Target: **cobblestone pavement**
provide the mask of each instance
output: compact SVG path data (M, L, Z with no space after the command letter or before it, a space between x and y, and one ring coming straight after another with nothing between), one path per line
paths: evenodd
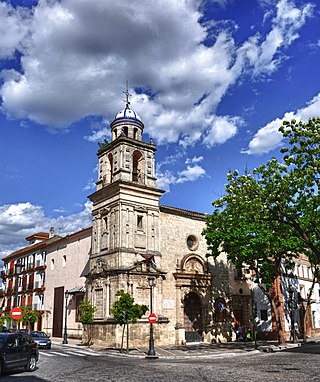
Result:
M236 352L224 348L209 355L198 356L189 355L169 358L161 357L151 360L139 355L128 355L114 354L108 351L95 349L80 349L71 345L54 344L52 350L41 350L40 359L38 363L38 368L34 373L18 372L6 374L1 378L1 382L104 382L108 381L125 382L163 382L167 381L182 382L208 381L213 382L314 382L320 382L320 366L319 362L320 348L320 343L310 343L305 345L280 349L282 351L265 352L243 349ZM195 346L188 351L205 351L208 347Z
M319 363L320 345L311 345L288 348L278 352L249 352L245 350L236 354L228 352L217 352L215 357L191 357L151 360L132 357L96 357L94 367L90 366L76 373L73 377L78 377L73 381L82 382L115 381L120 382L124 381L141 382L167 381L182 382L207 381L218 382L271 382L320 382L320 368ZM52 380L52 382L66 382L65 375Z
M290 343L280 346L275 342L258 341L256 347L254 342L232 342L212 344L198 343L184 345L160 346L162 347L155 346L156 355L161 358L170 359L178 359L188 357L200 357L204 358L208 357L229 356L246 353L265 351L265 352L280 351L288 348L300 346L301 343L292 344ZM148 351L148 347L130 347L129 352L124 351L120 354L120 349L94 345L90 347L90 349L97 352L115 356L132 357L144 358ZM68 339L68 345L63 345L63 346L80 348L88 348L81 345L81 340ZM53 343L57 344L61 344L61 339L53 338Z

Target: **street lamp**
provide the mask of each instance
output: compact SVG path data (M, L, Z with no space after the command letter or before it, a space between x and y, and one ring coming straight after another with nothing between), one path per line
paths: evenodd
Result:
M254 342L255 349L258 349L257 340L257 329L256 325L257 311L257 304L255 301L255 299L253 287L251 287L251 297L252 323L252 327Z
M154 323L150 322L150 330L149 349L146 358L154 358L152 359L158 358L155 353L154 344L153 328L153 324ZM148 282L150 289L150 314L153 313L153 302L152 297L153 293L153 288L155 284L155 277L153 276L149 276L148 278Z
M297 342L296 336L295 325L295 306L294 289L291 283L289 286L289 304L290 310L291 328L291 334L292 342L295 343Z
M18 307L18 295L19 289L18 291L20 278L19 276L22 271L23 265L20 258L16 262L15 266L16 282L16 290L15 307ZM17 320L15 320L14 323L14 329L17 329Z
M68 344L67 333L67 309L68 299L69 293L67 289L65 292L65 309L64 326L64 335L62 344Z

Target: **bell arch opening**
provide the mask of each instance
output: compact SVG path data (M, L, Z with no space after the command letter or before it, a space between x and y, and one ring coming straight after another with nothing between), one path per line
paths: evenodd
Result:
M143 156L140 151L137 150L133 152L133 166L132 177L132 181L135 182L143 183Z
M112 183L113 173L113 156L110 152L107 158L106 169L106 183Z

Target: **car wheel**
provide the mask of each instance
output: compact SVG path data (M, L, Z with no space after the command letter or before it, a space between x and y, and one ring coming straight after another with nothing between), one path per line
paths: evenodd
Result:
M31 355L25 368L27 371L31 371L31 372L35 370L36 368L36 363L37 361L35 356L33 355Z
M47 349L51 349L51 345L49 345L48 344Z

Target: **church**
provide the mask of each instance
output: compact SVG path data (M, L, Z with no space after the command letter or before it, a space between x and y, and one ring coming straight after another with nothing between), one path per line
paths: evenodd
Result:
M53 337L61 338L67 335L88 342L88 338L96 344L112 347L120 347L122 340L122 328L116 321L111 311L119 290L123 290L131 295L136 303L147 305L148 311L137 323L129 325L129 346L148 346L151 326L148 319L151 312L158 318L152 326L155 345L181 345L192 342L215 343L236 340L235 329L240 322L245 330L254 331L251 323L255 322L258 338L277 339L277 331L269 303L263 295L247 267L236 269L224 253L216 259L211 258L202 232L206 225L206 217L203 213L162 205L160 201L164 191L157 188L155 170L156 144L152 141L145 141L143 135L144 125L140 117L130 108L129 95L127 90L125 109L117 113L111 124L111 142L100 143L98 153L98 176L95 192L89 196L92 203L92 226L62 237L55 234L53 228L49 233L39 232L26 238L29 245L10 254L3 259L4 267L1 277L4 283L2 298L3 313L9 313L13 307L27 306L38 313L39 319L32 327L44 331ZM304 333L303 314L305 310L306 294L312 284L311 264L301 256L295 263L294 274L286 274L277 279L274 287L279 303L278 309L284 336L290 340L290 329L298 325L298 333ZM319 287L317 282L314 292L314 301L308 309L307 334L312 335L320 330ZM95 307L94 322L84 330L78 315L78 307L85 297ZM285 285L293 285L291 293L286 290ZM7 321L7 327L13 324Z
M157 316L157 323L153 325L156 345L183 344L187 342L203 341L208 343L233 340L234 336L233 322L235 313L242 322L249 322L251 315L250 289L246 277L236 277L238 271L223 258L214 260L209 256L205 239L202 235L206 219L205 214L161 205L160 200L164 192L156 187L155 164L156 145L151 141L147 142L143 140L144 125L140 117L130 106L129 94L127 90L125 109L116 114L111 124L111 142L101 144L98 153L98 179L96 183L96 191L88 197L92 202L92 241L86 285L87 299L96 307L95 320L90 330L94 344L101 343L116 347L120 345L122 329L116 322L111 313L112 304L117 300L116 291L123 290L131 294L136 303L148 305L149 311L136 324L130 325L130 344L137 346L146 346L149 340L149 328L150 298L153 302L152 309ZM150 279L154 281L154 286L150 287Z

